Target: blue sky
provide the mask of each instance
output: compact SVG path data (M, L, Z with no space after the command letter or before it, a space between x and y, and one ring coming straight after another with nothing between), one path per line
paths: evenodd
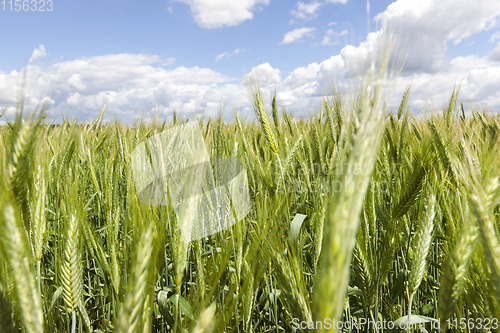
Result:
M455 83L462 82L460 98L468 105L476 104L498 113L500 105L500 2L491 0L481 0L474 3L460 0L422 0L370 1L370 35L367 35L367 2L362 0L314 0L310 1L260 0L186 0L141 2L116 0L94 1L46 1L44 11L33 11L35 4L40 7L42 0L32 1L28 10L16 11L15 2L0 3L0 22L3 50L0 54L0 107L11 106L6 115L12 117L22 82L22 70L27 69L26 93L27 104L32 107L44 100L50 103L51 116L59 120L62 113L86 121L96 116L103 104L107 104L108 115L130 123L136 115L147 112L156 105L162 117L170 117L174 109L187 118L201 114L215 115L220 107L230 117L235 106L243 115L252 115L244 74L258 74L264 97L268 99L276 87L279 104L298 116L307 115L307 107L318 108L333 79L343 85L349 75L349 66L357 67L366 61L366 55L379 44L381 21L386 20L400 35L400 40L408 38L406 49L408 55L405 67L394 91L391 106L396 107L407 84L412 83L412 106L418 110L420 103L434 102L438 109L448 99Z

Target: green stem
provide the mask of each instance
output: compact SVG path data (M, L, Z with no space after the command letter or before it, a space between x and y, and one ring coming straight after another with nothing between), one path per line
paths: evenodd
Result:
M75 333L76 331L76 311L74 311L76 310L72 311L72 326L71 333Z

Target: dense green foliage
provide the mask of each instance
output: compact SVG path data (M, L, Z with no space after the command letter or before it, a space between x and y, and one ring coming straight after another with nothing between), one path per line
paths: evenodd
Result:
M139 122L132 126L117 123L102 125L103 114L91 125L67 121L57 126L44 124L41 111L25 122L19 117L0 129L0 322L1 332L101 332L204 332L292 332L294 317L301 321L322 320L326 314L345 321L363 318L393 320L412 314L440 319L442 328L448 318L500 318L500 221L499 118L473 109L473 118L465 118L461 104L456 111L458 92L454 92L447 109L416 119L407 107L408 89L396 117L390 110L376 112L376 93L360 92L351 108L339 93L326 100L319 114L306 119L294 119L284 109L280 112L273 98L269 117L259 91L253 93L258 122L242 123L236 114L233 123L220 119L198 120L211 157L233 157L243 161L248 175L252 207L249 215L226 231L182 245L173 207L142 204L137 198L130 163L130 152L148 137L187 120L174 119L174 124L163 122ZM307 215L301 226L289 227L296 214Z

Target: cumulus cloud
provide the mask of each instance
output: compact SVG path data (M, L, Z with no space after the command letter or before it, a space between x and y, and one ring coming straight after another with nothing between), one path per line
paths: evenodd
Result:
M335 77L340 78L344 78L344 60L338 55L319 63L314 62L306 67L300 67L294 70L285 80L286 86L294 88L306 84L313 81L318 82L323 85L328 83L327 81ZM325 92L318 91L317 94L320 95Z
M309 3L305 3L300 1L297 4L297 9L292 10L292 15L297 18L304 19L311 19L317 16L317 12L320 8L322 4L316 1L313 1Z
M341 36L348 34L348 30L344 30L340 32L335 31L331 29L329 29L326 33L321 44L324 45L335 45L340 43L339 38Z
M341 50L340 55L344 61L346 68L346 77L350 78L361 75L370 63L373 57L376 53L380 47L381 39L383 35L382 30L377 32L373 32L368 34L367 39L361 43L358 47L351 45L346 46Z
M493 60L494 61L500 61L500 41L495 48L488 54L489 59Z
M236 1L232 0L175 0L187 4L190 8L195 20L201 27L210 29L215 28L220 28L226 26L234 26L253 18L253 12L261 8L259 5L268 5L270 0L240 0Z
M240 53L244 52L244 49L239 48L237 49L236 49L232 52L223 52L223 53L218 55L215 57L215 61L217 62L225 58L228 58L232 56L237 55Z
M494 42L495 40L500 39L500 31L496 31L498 32L493 33L490 38L490 42Z
M330 3L336 3L345 4L350 0L328 0L325 2Z
M32 63L39 59L46 57L47 53L45 49L44 45L40 44L38 48L34 50L29 60L30 63Z
M127 54L87 57L55 64L44 69L34 65L27 65L27 108L31 109L44 101L50 104L51 117L62 115L75 116L81 121L96 117L104 103L108 106L107 117L117 116L124 122L132 123L135 115L148 114L151 107L158 106L161 115L168 118L175 109L182 117L195 117L203 113L214 116L221 110L230 119L234 106L242 116L253 118L253 112L249 98L246 80L226 76L207 68L191 67L179 67L169 70L153 66L161 58L153 56ZM285 76L280 69L264 63L253 68L248 75L250 79L257 77L267 106L276 88L279 107L285 107L296 116L308 116L307 105L313 112L321 107L322 98L329 93L332 85L339 84L347 90L350 66L347 62L362 59L368 55L362 52L370 48L365 44L360 51L347 47L339 54L320 62L297 68ZM494 62L487 57L468 56L451 59L449 68L439 73L417 73L400 77L389 106L396 110L399 104L406 85L412 83L411 101L417 111L420 104L430 99L438 103L448 102L454 84L461 82L460 98L466 105L476 103L497 110L500 106L500 63ZM0 72L0 107L15 104L22 81L22 72L13 71L8 74ZM61 82L52 93L45 91L51 82ZM13 117L14 109L10 107L6 117Z
M396 90L391 101L391 107L395 110L403 94L405 86L412 83L412 92L410 98L413 102L414 106L413 110L419 110L420 106L429 104L438 110L442 110L445 105L450 99L452 90L456 84L461 84L459 96L459 100L463 102L467 111L470 106L476 105L487 110L497 112L500 107L500 91L497 90L500 83L500 65L491 61L486 57L479 57L474 55L465 57L457 57L451 60L448 69L438 73L417 73L399 78Z
M299 41L302 37L306 36L311 37L316 29L317 28L310 27L312 28L303 27L305 28L298 28L293 30L286 33L285 32L284 38L280 44L287 44Z
M81 77L80 74L73 74L67 81L68 84L78 90L84 90L86 87L86 85L82 83Z
M446 55L448 40L457 44L475 34L492 28L498 23L497 19L500 15L500 7L497 0L484 0L479 4L465 0L443 0L439 1L431 0L414 1L410 0L398 0L389 5L385 11L374 18L378 21L387 21L389 27L399 33L402 44L406 41L405 50L408 55L404 69L406 73L419 72L436 73L444 69L449 64Z
M251 80L258 77L260 87L262 87L277 84L281 82L280 70L273 68L268 62L257 66L253 68L247 76ZM244 83L246 82L241 82Z
M108 104L109 116L120 115L121 120L131 122L134 112L148 112L151 107L160 105L162 112L170 112L176 109L180 113L202 112L209 103L217 103L229 97L225 95L235 78L218 73L212 69L195 67L178 67L174 69L163 69L161 65L172 61L154 55L134 54L113 54L103 56L87 57L56 63L43 69L36 65L28 65L25 69L27 74L25 91L27 108L34 108L40 103L51 101L51 114L54 118L61 114L77 116L79 120L86 120L97 115L103 104ZM9 73L0 73L0 107L16 104L23 80L22 72L13 71ZM221 83L227 84L222 89L217 86ZM241 106L241 101L235 105Z

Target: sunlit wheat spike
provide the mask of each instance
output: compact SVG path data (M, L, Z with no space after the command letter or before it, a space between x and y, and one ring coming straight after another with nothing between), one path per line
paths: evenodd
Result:
M405 113L405 114L402 125L400 135L400 139L398 152L398 156L397 163L400 164L402 163L402 159L404 156L404 150L406 149L407 143L408 130L409 122L409 117L408 113Z
M453 185L456 181L455 177L456 177L452 162L451 161L450 150L448 146L445 142L434 120L430 120L429 125L430 129L433 136L434 144L437 153L442 166L444 170L448 175Z
M21 114L17 114L10 137L11 142L10 159L7 167L9 180L8 182L14 196L18 202L18 206L21 211L21 217L27 230L29 228L31 218L29 198L29 193L31 182L31 178L30 167L33 163L33 159L32 152L35 145L35 138L39 123L32 123L31 119L23 120Z
M345 118L344 120L344 111L342 108L342 101L340 95L340 94L337 90L337 94L334 97L333 104L334 102L334 109L337 121L337 141L339 141L343 132Z
M448 108L446 111L446 125L448 129L449 127L450 129L453 118L455 110L460 87L459 86L457 90L454 89L449 103Z
M104 104L100 112L98 117L94 122L92 125L92 130L94 131L98 129L101 125L103 120L106 108L106 104Z
M371 308L374 304L377 297L376 290L376 285L375 272L376 267L375 262L371 261L369 262L362 250L357 243L354 248L353 255L353 270L359 278L361 286L360 287L362 291L368 307Z
M151 313L150 309L145 308L148 297L151 281L150 282L153 262L152 261L154 238L153 227L153 223L150 223L146 230L143 231L138 242L135 247L131 270L127 286L127 290L115 326L115 332L122 333L143 332L145 327L144 318L144 311Z
M34 270L34 261L31 254L28 250L28 240L19 214L9 200L4 200L0 206L0 237L1 251L5 255L8 266L12 275L12 280L14 284L14 295L16 303L16 309L22 325L27 333L40 333L44 331L44 327L41 296L37 287Z
M320 161L320 165L322 166L323 164L323 160L322 147L319 134L318 127L316 126L315 125L313 133L314 147L316 154L318 157Z
M296 156L302 144L303 139L303 135L300 135L294 145L290 150L284 164L283 171L285 175L287 174L292 165L292 163Z
M361 90L367 93L356 102L356 111L353 116L357 122L355 133L350 133L353 137L353 146L350 155L346 159L347 167L342 173L340 180L342 188L331 200L326 222L324 226L324 239L319 271L316 277L313 307L314 319L329 318L340 320L344 307L344 297L350 278L349 270L361 211L365 194L368 186L367 182L373 169L384 130L383 117L385 105L382 90L382 78L385 76L391 48L388 44L380 58L380 70ZM363 165L363 171L354 170L355 166ZM323 327L320 331L325 332Z
M20 176L16 175L19 171L19 164L22 152L28 140L28 137L31 125L29 122L24 122L15 136L15 141L14 141L11 153L11 159L10 163L8 167L8 174L11 179L20 178Z
M80 228L79 221L73 213L69 219L67 227L66 238L66 243L64 249L63 260L61 268L60 282L61 282L63 289L63 296L68 312L75 312L79 303L81 302L83 289L81 261L80 256L81 252L79 247L80 241Z
M499 193L500 183L497 177L493 177L486 182L481 178L480 169L477 165L477 161L474 152L468 142L462 139L461 146L463 157L461 179L468 191L469 202L471 206L471 210L477 221L478 229L482 242L482 247L484 254L484 258L488 268L487 273L489 278L490 290L493 297L489 299L491 308L495 316L500 316L500 307L496 300L500 299L500 246L496 229L489 212L491 208L493 200L497 200Z
M445 265L444 273L441 279L438 304L438 315L441 320L445 321L452 317L457 303L464 291L466 277L471 261L472 254L475 253L478 236L478 229L473 220L467 218L462 221L463 225L458 242L452 249L448 259Z
M334 124L334 117L333 110L328 100L326 99L325 98L324 104L325 112L327 117L327 121L330 134L330 138L332 142L336 142L336 128Z
M254 100L256 114L259 122L261 126L262 130L272 152L278 157L278 147L275 140L274 136L271 130L268 118L260 92L257 92L254 97L255 101Z
M477 219L479 232L482 240L483 248L487 265L488 265L492 288L491 292L495 293L494 299L500 299L500 247L497 234L492 220L487 209L489 201L487 195L479 184L476 183L473 187L471 193L469 194L472 211ZM499 316L500 313L495 313L494 316Z
M403 95L403 99L402 100L399 108L397 118L398 116L398 120L400 120L407 105L408 100L410 92L411 86L411 84L407 86Z
M465 112L463 102L461 102L460 105L461 112L461 116L460 117L462 121L465 121Z
M292 116L284 109L282 110L283 118L289 129L290 134L294 135L294 130L292 122Z
M425 273L427 263L427 259L432 241L432 231L434 227L435 208L436 198L432 192L427 199L422 210L425 215L422 218L422 220L419 225L419 229L415 238L413 247L415 250L413 257L413 262L409 277L409 285L410 301L419 286ZM409 305L411 308L411 303Z
M414 172L409 180L406 185L407 186L405 190L399 200L395 205L391 213L391 217L394 221L399 219L408 213L409 209L416 203L422 192L423 187L425 182L426 170L426 165L421 165L419 161L414 170Z
M46 219L45 215L46 193L46 186L44 178L38 177L38 180L35 184L35 190L37 194L37 198L36 203L34 208L33 219L33 231L32 240L34 251L35 260L39 262L42 258L43 247L46 230ZM38 174L40 175L43 173L39 167Z
M279 123L277 107L276 98L276 91L274 97L273 95L272 105L272 109L273 121L276 128L280 127L279 126Z

